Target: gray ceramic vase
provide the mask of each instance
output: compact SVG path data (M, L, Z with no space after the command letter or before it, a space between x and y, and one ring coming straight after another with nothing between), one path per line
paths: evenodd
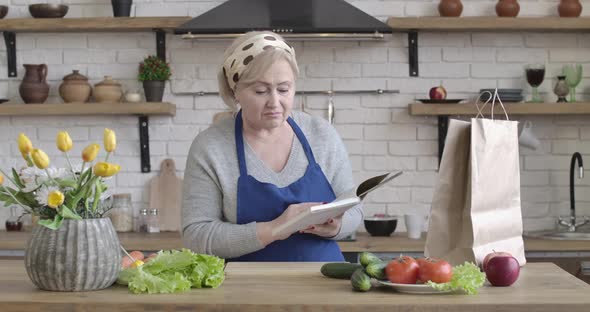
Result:
M65 220L59 229L53 230L40 225L34 227L33 232L27 244L25 252L25 266L30 279L40 289L55 291L86 291L103 289L112 285L116 280L120 271L121 264L120 242L109 218L100 218L102 219Z
M154 80L145 80L147 81L143 81L143 84L145 96L147 102L162 102L165 86L166 81Z

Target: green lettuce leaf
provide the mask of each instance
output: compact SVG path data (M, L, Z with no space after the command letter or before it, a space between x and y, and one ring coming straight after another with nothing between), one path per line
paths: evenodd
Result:
M128 287L131 292L135 294L146 293L150 294L159 293L174 293L187 291L191 288L191 284L184 275L178 272L168 272L163 274L155 275L150 274L144 271L141 266L137 268L137 275L129 281Z
M127 285L130 291L136 294L143 293L171 293L187 291L191 288L201 288L205 287L214 288L218 287L224 280L224 260L218 257L208 255L196 254L187 249L180 250L160 251L156 257L138 268L129 268L121 271L117 281L118 284Z
M438 290L450 290L452 291L461 290L470 295L477 294L479 288L485 283L486 277L485 273L481 272L478 266L471 262L465 262L464 264L453 267L453 275L450 282L444 283L435 283L429 280L427 284Z

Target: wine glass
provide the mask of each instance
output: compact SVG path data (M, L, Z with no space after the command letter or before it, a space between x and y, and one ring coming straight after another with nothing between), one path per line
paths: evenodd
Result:
M541 102L539 95L538 88L544 80L545 72L545 64L529 64L525 66L527 82L531 85L532 89L532 98L530 102Z
M575 89L581 81L582 77L582 65L579 64L575 65L564 65L563 69L563 73L566 77L566 82L570 90L570 102L576 102L576 94Z

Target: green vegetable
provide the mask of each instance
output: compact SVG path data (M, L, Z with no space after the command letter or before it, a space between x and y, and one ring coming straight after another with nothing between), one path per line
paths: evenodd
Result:
M357 269L362 268L362 265L356 263L340 262L335 263L325 263L321 268L321 272L324 276L332 278L343 279L350 279L352 275Z
M453 275L450 282L444 283L435 283L429 280L427 284L438 290L451 290L455 291L460 289L471 295L477 294L478 288L482 287L485 281L486 277L485 273L481 272L478 266L470 262L465 262L464 264L453 267Z
M367 274L371 277L382 280L386 280L387 278L385 271L385 267L386 267L388 263L386 262L381 261L379 262L373 262L366 266L365 270Z
M143 265L135 268L129 268L121 271L117 281L118 284L127 285L130 291L136 294L143 293L172 293L188 291L191 288L200 288L207 287L216 288L224 281L224 260L214 256L200 254L196 254L187 249L180 250L160 251L156 257Z
M366 274L362 268L358 268L353 274L351 278L351 283L353 290L357 291L366 292L370 290L371 288L371 278Z
M375 262L381 262L381 259L374 254L369 252L361 252L359 259L362 266L363 264L363 267L367 267L370 263Z

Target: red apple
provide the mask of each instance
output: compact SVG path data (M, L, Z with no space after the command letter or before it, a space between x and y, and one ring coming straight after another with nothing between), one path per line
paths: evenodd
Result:
M442 86L437 86L439 87L434 87L430 89L429 94L430 99L435 99L439 100L446 99L447 93L444 87Z
M509 286L513 284L519 277L520 267L519 263L517 259L511 256L500 255L492 258L488 262L485 270L486 276L489 282L494 286Z
M493 251L493 252L486 255L482 263L482 267L483 271L486 271L486 268L489 261L493 258L497 256L512 256L510 253L506 252L499 252Z

